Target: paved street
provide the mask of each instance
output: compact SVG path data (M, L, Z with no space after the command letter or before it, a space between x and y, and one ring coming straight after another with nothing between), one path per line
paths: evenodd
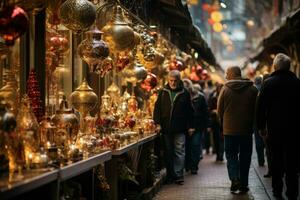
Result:
M215 162L215 155L204 155L204 159L201 161L198 173L198 175L192 175L186 172L185 178L185 182L182 186L174 184L168 185L164 185L154 199L157 200L197 200L201 199L206 200L221 200L248 200L252 199L259 200L265 200L272 199L271 194L271 189L270 184L271 178L267 179L262 176L266 171L266 167L258 167L256 159L256 153L254 149L250 172L250 176L249 183L250 190L247 194L241 195L231 194L230 191L230 180L229 182L226 166L226 162Z

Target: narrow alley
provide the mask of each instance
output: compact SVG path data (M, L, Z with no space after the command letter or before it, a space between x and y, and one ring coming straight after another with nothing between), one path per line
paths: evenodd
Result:
M266 171L266 166L262 167L259 167L257 162L255 150L252 155L252 162L250 170L249 181L249 185L250 191L245 194L232 194L230 191L230 181L228 177L226 166L226 161L222 162L215 162L215 155L210 154L208 155L204 154L204 159L200 162L199 166L199 170L197 175L193 175L189 173L185 173L185 180L184 185L175 185L177 184L163 185L163 186L159 193L155 196L154 200L194 200L249 200L253 199L258 200L264 200L273 199L271 191L271 179L262 177Z

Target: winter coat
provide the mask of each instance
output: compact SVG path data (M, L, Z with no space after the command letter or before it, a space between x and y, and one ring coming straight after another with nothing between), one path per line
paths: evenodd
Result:
M257 89L253 86L253 82L249 80L243 79L236 80L231 80L226 83L222 89L219 96L217 106L217 112L220 119L221 125L222 123L223 131L224 135L243 135L252 134L253 130L255 111L255 106L257 94L258 93Z
M157 100L155 104L153 117L156 124L161 125L163 135L167 133L174 134L179 134L177 133L185 134L189 128L193 128L193 109L191 103L191 98L188 92L183 86L182 81L177 89L177 93L172 104L171 97L171 89L168 84L162 89L159 92Z
M193 120L193 124L196 130L196 132L203 132L208 126L208 118L209 116L208 111L208 107L205 98L205 96L199 92L193 97L192 98L192 105L194 112Z
M257 126L259 130L263 130L267 127L268 132L270 135L279 133L279 134L290 137L295 136L295 138L298 137L300 128L299 127L300 100L300 81L292 71L279 70L272 73L270 77L266 80L262 86L258 97L256 114L257 122Z

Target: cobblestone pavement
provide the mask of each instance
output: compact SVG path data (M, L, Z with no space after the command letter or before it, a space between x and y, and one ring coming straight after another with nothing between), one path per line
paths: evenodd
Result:
M160 191L154 198L154 200L253 200L251 199L260 200L267 200L271 199L270 194L271 194L270 179L264 180L263 175L266 171L266 167L258 167L256 160L256 153L254 149L253 155L249 178L249 185L250 191L246 194L230 194L230 181L227 173L226 162L215 162L215 155L204 155L204 159L200 163L198 175L192 175L189 173L185 173L185 180L184 185L180 185L172 184L163 186Z

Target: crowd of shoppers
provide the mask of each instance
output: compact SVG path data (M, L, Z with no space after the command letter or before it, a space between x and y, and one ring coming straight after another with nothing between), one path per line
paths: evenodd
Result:
M163 148L165 165L167 170L167 183L184 184L184 169L192 174L197 174L203 150L209 155L211 148L216 155L216 161L223 161L224 149L229 178L231 182L231 193L245 193L249 191L248 183L253 143L253 136L259 166L265 166L265 150L268 170L264 177L272 177L273 194L276 199L283 199L283 180L285 176L286 190L286 197L290 200L297 200L299 189L298 175L300 163L300 158L297 154L300 149L298 142L299 128L296 117L300 112L300 81L290 69L291 62L289 57L279 52L275 57L273 62L274 72L255 77L254 82L242 77L241 69L236 66L226 69L226 81L224 85L218 83L214 86L211 81L195 83L188 79L181 79L179 70L169 71L168 82L159 92L154 111L154 120L163 139L162 148Z

